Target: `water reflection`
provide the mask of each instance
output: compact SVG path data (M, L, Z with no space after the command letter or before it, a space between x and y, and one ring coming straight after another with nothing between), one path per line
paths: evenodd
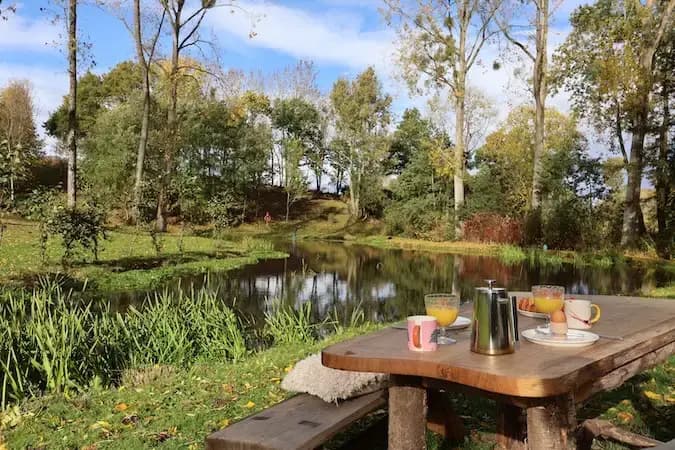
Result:
M291 255L288 259L266 261L232 272L204 277L186 277L166 285L167 290L191 286L217 290L224 300L258 324L275 299L296 307L311 300L316 321L336 312L340 318L348 318L357 306L363 309L367 318L374 321L391 320L423 311L423 295L432 292L460 292L464 301L472 299L474 287L483 285L486 278L497 280L497 284L510 290L528 290L534 284L555 284L564 286L569 294L637 294L641 291L666 284L673 275L656 267L626 264L609 269L590 267L579 268L569 264L555 266L534 264L527 262L509 266L492 257L444 254L397 250L384 250L369 247L317 241L283 245ZM115 298L116 307L122 307L142 301L146 293L125 293Z

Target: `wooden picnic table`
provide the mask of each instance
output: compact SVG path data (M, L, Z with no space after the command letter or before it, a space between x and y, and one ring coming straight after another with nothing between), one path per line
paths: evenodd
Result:
M573 430L576 426L576 407L596 393L618 387L631 377L663 361L675 352L675 300L606 296L576 296L591 300L602 308L602 318L590 331L602 335L620 336L624 340L611 340L602 338L591 346L580 348L554 348L528 342L521 336L515 353L494 357L470 352L470 328L454 332L457 344L439 346L439 351L427 353L412 352L407 349L407 331L391 327L330 346L321 353L324 366L344 370L387 373L392 375L389 391L389 450L409 450L425 448L425 430L427 389L469 392L497 400L497 441L501 447L509 449L562 449L574 446ZM540 326L544 321L519 315L519 331ZM464 304L459 314L471 317L471 304ZM530 293L510 292L520 298Z

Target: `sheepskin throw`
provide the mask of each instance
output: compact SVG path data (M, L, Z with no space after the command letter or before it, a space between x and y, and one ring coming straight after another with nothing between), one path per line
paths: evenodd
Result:
M282 381L281 386L284 390L293 392L306 393L317 396L327 402L335 402L366 394L387 387L388 378L387 374L358 372L337 370L323 366L321 362L321 353L310 356L298 362Z

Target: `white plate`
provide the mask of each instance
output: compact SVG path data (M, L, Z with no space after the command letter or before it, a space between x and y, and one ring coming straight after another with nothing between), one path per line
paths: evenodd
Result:
M549 314L545 313L532 312L523 310L519 308L518 307L518 311L521 315L534 318L547 319L549 318Z
M447 326L448 330L457 330L466 328L471 325L471 321L469 318L462 316L458 316L456 320L453 324L448 327ZM391 326L397 329L407 329L407 322L403 321L404 322L399 322Z
M536 329L527 329L521 333L523 337L529 341L534 343L548 346L572 348L579 347L583 347L591 345L599 339L598 335L587 331L579 330L569 330L566 336L557 336L547 332L539 331Z

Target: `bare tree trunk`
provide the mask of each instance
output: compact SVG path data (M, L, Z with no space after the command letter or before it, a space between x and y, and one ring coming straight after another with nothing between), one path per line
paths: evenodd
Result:
M67 148L68 152L67 191L67 204L68 208L75 208L77 196L77 185L76 181L77 169L77 117L76 113L77 109L76 105L77 97L77 0L69 0L68 27L69 86L68 109L67 115L68 121Z
M285 222L288 222L289 218L290 209L290 205L291 201L290 200L290 196L291 196L289 191L287 191L286 202L286 207Z
M533 87L535 102L535 139L533 165L532 192L532 201L531 206L533 210L539 210L541 203L541 181L544 151L545 151L545 104L547 93L546 72L547 74L547 56L548 12L549 0L540 0L537 4L536 33L536 52L533 73Z
M164 171L158 196L158 200L156 220L156 227L158 231L165 232L167 228L168 198L168 191L173 163L173 155L177 145L177 113L178 91L179 47L180 49L180 10L176 15L173 30L173 43L170 74L170 103L167 114L168 144L164 153Z
M12 205L12 207L15 203L15 193L14 180L14 176L13 171L10 175L10 205Z
M141 202L144 162L148 138L150 99L150 90L149 67L150 61L146 60L143 47L143 40L141 26L141 9L140 0L134 0L134 33L136 44L137 57L143 73L143 108L139 141L137 153L137 157L131 219L133 223L137 223L139 219L139 210Z
M624 208L621 245L628 248L634 248L638 246L641 233L639 213L640 209L640 195L643 164L644 142L648 117L648 98L643 98L644 103L640 102L635 115L634 127L632 136L631 151L629 162L627 169L628 178Z
M467 67L466 52L466 43L470 25L471 14L468 13L469 3L467 0L461 0L457 4L460 21L459 42L459 56L455 73L455 87L453 91L455 99L455 129L454 170L453 182L454 188L454 209L455 239L461 239L463 232L463 228L460 219L460 213L465 200L464 189L465 149L465 104L466 82Z
M667 219L670 196L669 168L668 159L668 134L670 123L669 97L670 93L668 82L664 79L661 93L663 102L662 121L659 133L659 148L657 165L656 170L656 210L658 230L657 233L656 248L659 256L666 259L670 259L670 232Z

